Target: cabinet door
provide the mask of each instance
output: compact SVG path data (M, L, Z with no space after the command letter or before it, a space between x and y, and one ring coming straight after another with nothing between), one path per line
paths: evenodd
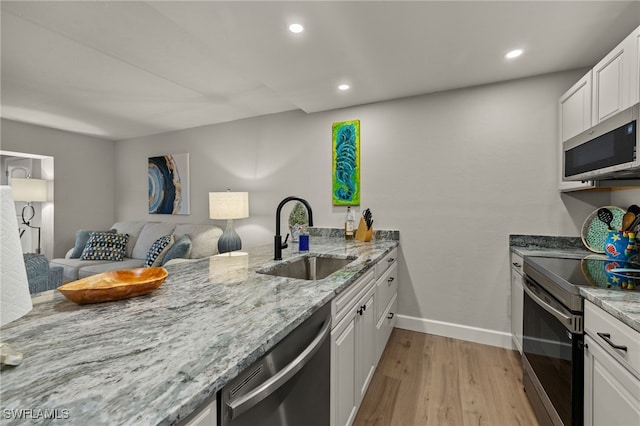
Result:
M591 127L592 72L590 71L570 88L566 93L561 96L559 103L560 115L561 143L575 136Z
M513 268L512 267L511 280L511 329L513 341L518 351L522 354L523 315L523 286L522 281L524 277Z
M635 60L631 72L631 78L630 89L631 95L630 104L633 105L636 103L640 102L640 26L629 36L628 43L630 44L629 51L635 51Z
M586 334L585 338L584 363L584 426L591 426L603 425L614 426L640 425L640 379L634 376L595 342L590 336Z
M376 357L375 334L376 330L375 311L375 289L373 286L363 299L361 305L357 307L356 324L356 350L355 354L356 358L356 404L358 407L365 394L375 370Z
M356 340L355 333L356 317L355 313L345 317L334 329L331 334L332 341L331 356L331 413L332 425L338 426L349 425L353 422L356 412L356 405L355 398L356 394L355 383L355 372Z
M638 92L637 81L638 53L637 40L640 30L636 29L593 68L593 93L592 124L594 125L619 112L633 105L637 100L636 96Z
M217 422L217 417L216 413L217 407L217 403L216 398L213 398L213 401L203 408L192 417L185 426L216 426Z

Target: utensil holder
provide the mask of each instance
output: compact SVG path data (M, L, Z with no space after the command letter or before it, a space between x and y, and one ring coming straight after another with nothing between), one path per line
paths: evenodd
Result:
M367 242L371 241L373 234L373 228L367 229L367 227L365 222L363 218L361 218L355 235L355 239L360 241Z

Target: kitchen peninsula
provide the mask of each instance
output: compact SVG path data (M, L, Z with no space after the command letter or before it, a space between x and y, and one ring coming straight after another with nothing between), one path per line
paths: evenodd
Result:
M167 266L169 276L160 288L146 296L99 304L75 305L56 292L50 300L35 305L29 314L2 329L2 339L24 353L22 365L1 371L1 406L4 424L22 423L15 414L22 410L57 410L65 424L176 424L213 397L225 384L276 344L317 310L355 282L398 245L397 231L394 239L375 239L371 242L348 241L335 237L311 237L311 254L358 257L344 268L322 280L304 281L256 273L255 271L282 263L273 261L273 247L269 245L248 250L248 256L219 256ZM301 255L293 243L283 254L284 261Z

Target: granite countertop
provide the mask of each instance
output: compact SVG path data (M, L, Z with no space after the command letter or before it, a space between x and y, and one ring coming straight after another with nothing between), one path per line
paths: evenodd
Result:
M581 258L595 254L585 248L580 238L572 237L558 237L510 235L510 249L521 256L543 256L567 258ZM583 297L598 306L636 331L640 332L640 290L628 291L591 287L580 287L580 292Z
M88 305L77 305L67 300L59 292L51 292L52 299L36 305L28 315L2 328L2 340L25 354L21 366L4 368L0 374L0 406L4 424L25 424L24 420L16 420L9 410L32 410L22 413L32 423L48 423L42 419L44 410L55 411L63 424L132 424L139 425L176 424L213 397L225 384L276 344L292 330L360 277L388 252L398 245L398 241L374 240L368 243L312 236L310 244L311 254L349 256L357 256L357 260L323 280L308 281L258 274L255 270L276 265L271 245L248 250L248 256L219 256L166 266L169 276L160 288L148 295L119 301ZM284 260L299 257L296 243L283 251Z

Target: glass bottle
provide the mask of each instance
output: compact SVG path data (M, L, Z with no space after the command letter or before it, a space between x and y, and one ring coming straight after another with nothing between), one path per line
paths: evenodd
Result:
M347 207L347 211L345 221L345 229L344 227L345 235L345 239L350 240L354 239L355 230L354 229L355 218L353 213L350 208L351 207Z

